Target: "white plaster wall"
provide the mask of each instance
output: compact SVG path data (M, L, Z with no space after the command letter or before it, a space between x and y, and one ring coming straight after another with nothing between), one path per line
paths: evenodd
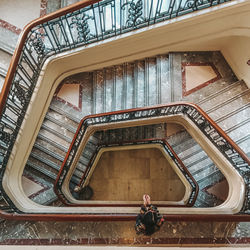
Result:
M239 79L244 79L244 80L250 89L250 65L247 65L247 61L250 60L250 37L242 36L235 36L230 38L228 42L224 44L225 46L221 48L221 50L224 56L231 67Z
M0 19L4 20L17 27L22 29L23 27L31 21L39 17L40 15L40 10L41 0L24 0L26 1L18 0L0 0Z

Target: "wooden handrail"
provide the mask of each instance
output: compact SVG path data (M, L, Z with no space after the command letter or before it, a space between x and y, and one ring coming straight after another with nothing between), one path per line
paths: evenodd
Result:
M82 1L63 8L59 10L34 20L25 26L19 37L17 44L17 46L12 57L8 71L5 80L0 96L0 115L3 111L3 108L5 103L7 100L7 98L11 85L20 57L24 45L29 32L34 28L34 27L66 14L88 6L101 1L102 0L84 0Z
M121 142L121 146L126 145L132 143L138 143L143 142L147 143L154 141L161 141L165 143L163 144L166 144L168 148L174 156L185 171L194 184L195 186L195 194L193 198L192 203L188 204L179 205L175 205L157 204L158 207L189 207L193 206L197 198L199 190L199 188L198 184L189 171L175 152L166 139L162 138L150 138L152 139L135 140L131 141L127 141ZM69 206L75 207L78 206L84 207L89 206L99 206L101 207L108 206L112 207L117 206L125 206L123 207L130 206L138 206L141 204L111 204L103 203L93 204L87 203L89 204L75 204L67 203L60 195L55 187L56 187L56 181L54 187L54 192L56 193L58 197L64 205ZM85 177L88 171L91 167L91 165L92 157L87 167L79 183L81 183ZM99 147L105 148L105 144L100 144L97 150L99 150ZM109 144L109 148L114 146L111 144ZM59 175L58 174L57 181L59 177ZM116 146L117 146L117 144L113 145Z
M2 113L9 92L22 51L24 45L29 32L36 26L48 21L84 7L91 5L100 1L101 0L83 0L83 1L64 8L55 12L45 16L37 19L28 24L24 29L21 34L16 48L11 61L0 96L0 113ZM119 214L113 215L105 214L101 215L89 214L32 214L34 213L19 214L17 213L9 214L1 210L0 211L1 216L6 219L21 220L30 220L53 221L53 220L64 221L80 220L84 221L117 220L121 221L126 220L133 220L137 217L134 215ZM250 216L246 215L206 215L202 214L196 215L172 215L170 214L165 218L170 221L173 220L177 221L179 220L196 221L203 220L226 221L250 221ZM234 148L248 164L250 164L250 160L246 154L236 145L230 137L226 135L224 131L203 111L195 104L184 104L194 107L201 112L205 118L216 128L217 132L225 138ZM84 119L86 119L89 117L96 117L100 115L95 115L93 116L89 116ZM125 110L119 113L124 113L129 110ZM110 114L114 114L119 112L110 112ZM84 122L82 120L78 128L78 132L80 125ZM143 108L139 110L144 110L147 108ZM177 105L175 103L170 105ZM136 110L135 108L130 110Z
M190 106L194 108L200 112L215 128L218 133L226 139L241 156L248 164L250 164L250 160L248 157L242 150L215 122L207 115L205 111L204 111L197 105L193 103L181 102L173 102L175 103L166 104L168 105L166 106L186 105ZM110 115L121 114L129 112L138 111L143 111L149 109L149 107L144 107L142 108L135 108L119 111L110 112L92 115L85 116L80 122L77 129L66 156L58 173L58 178L57 176L56 183L58 180L60 175L63 170L63 166L64 166L69 156L70 151L71 151L76 139L77 139L77 135L79 132L81 128L84 121L90 118L100 117L106 115ZM151 106L151 108L156 108L165 107L166 105L154 105L156 106Z
M106 113L91 115L85 117L81 120L77 129L77 131L71 144L68 152L63 163L58 175L59 176L63 170L63 166L66 162L70 152L73 146L76 139L77 139L77 135L80 131L80 130L83 125L83 123L89 119L103 116L114 115L122 114L131 112L148 110L153 109L164 107L170 107L180 105L186 105L192 107L196 110L215 128L216 132L222 136L238 153L247 163L248 164L250 164L250 160L247 156L223 130L206 114L198 105L190 103L182 102L175 102L177 103L172 103L165 105L156 105L151 107L135 108L126 110L110 112ZM204 218L206 221L206 215L202 216L203 215L198 215L198 217L194 215L193 214L193 218L192 215L186 217L182 215L172 215L172 218L178 218L181 220L188 218L188 220L193 220L191 219L192 217L195 221L197 218ZM230 216L227 216L222 218L222 220L231 218L233 220ZM246 215L247 216L243 218L248 220L249 220L248 216ZM236 221L238 219L243 217L237 217ZM57 182L59 179L59 177L58 179L57 177ZM231 216L235 216L236 215L231 215Z

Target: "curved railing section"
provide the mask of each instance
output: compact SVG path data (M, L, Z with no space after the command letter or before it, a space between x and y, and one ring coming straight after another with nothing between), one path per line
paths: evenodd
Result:
M90 0L81 2L36 20L28 25L23 32L17 48L14 53L1 95L0 102L0 134L1 144L0 157L2 169L7 163L28 106L30 102L33 91L36 86L43 64L50 57L59 53L100 41L119 35L166 20L212 6L231 1L232 0L174 0L170 1L154 0L148 0L144 1L140 0L107 0L103 1L97 0ZM4 169L1 170L0 177L4 175Z
M119 111L85 117L80 123L77 131L64 162L60 173L62 178L70 177L70 173L74 168L75 159L79 152L81 152L88 140L87 140L96 130L111 129L117 128L123 126L128 128L128 125L137 126L140 124L150 124L168 121L175 122L181 124L186 128L193 138L200 140L200 145L207 147L210 152L209 156L214 158L212 158L227 179L229 186L229 191L228 198L220 206L205 208L183 207L161 207L162 213L167 215L168 220L197 220L242 221L249 221L250 219L248 206L249 186L248 174L244 175L249 172L250 161L247 157L240 149L197 105L186 103L174 103L166 105ZM39 205L33 202L19 191L17 196L11 186L6 194L9 200L4 200L5 204L0 203L1 216L11 219L38 220L134 220L137 212L138 208L134 207L99 207L93 206L79 207L52 207ZM66 181L62 185L68 185Z
M90 0L81 2L36 20L28 25L22 33L21 37L12 59L0 97L0 186L1 194L7 205L4 213L2 208L1 214L7 218L17 218L22 212L12 202L4 190L2 185L2 181L8 161L18 134L22 124L34 90L37 85L38 79L45 61L54 55L80 47L137 29L144 27L182 15L230 1L231 0L182 0L164 1L160 0L136 1L109 0L97 2L99 0ZM30 215L21 216L23 219L42 218L44 215ZM234 158L234 147L225 153L228 157ZM243 164L242 169L246 166L244 161L239 158L238 165ZM53 219L56 217L45 215Z
M110 148L116 148L127 146L131 146L152 145L156 144L162 146L164 152L170 157L172 161L178 169L179 172L189 185L190 187L190 193L188 198L183 204L179 203L174 204L173 202L172 206L187 206L191 207L195 202L199 191L199 187L197 183L188 170L169 144L165 139L143 139L145 140L121 142L113 144L103 144L98 146L93 154L87 167L78 185L79 192L83 187L87 185L86 180L90 178L94 168L95 168L96 164L94 164L98 154L103 148L106 151L113 150ZM78 204L72 204L67 198L62 191L62 182L58 181L55 185L55 191L58 196L62 202L66 205L77 206L81 206L82 204L76 203ZM123 204L125 206L138 206L141 204L131 204L128 202L127 204ZM107 203L105 206L117 206L117 203ZM168 204L158 203L157 202L157 206L168 206ZM62 180L61 176L62 172L61 171L56 180ZM103 204L97 203L96 206L104 206ZM83 201L83 205L87 205L86 202ZM90 205L90 203L87 204Z
M61 198L63 186L68 184L65 180L69 180L70 173L74 168L76 163L76 159L80 154L79 150L83 150L82 140L87 141L86 134L89 133L89 128L94 128L93 133L98 130L98 126L104 128L109 127L115 124L122 127L122 123L144 122L147 120L151 120L154 118L165 118L173 116L181 116L188 119L194 124L196 129L200 131L219 151L224 156L243 178L245 183L245 192L244 203L241 210L242 213L248 213L249 201L248 199L250 191L250 181L247 174L250 169L250 162L248 158L234 142L219 128L217 124L208 117L204 111L194 104L184 103L174 103L168 105L135 109L113 112L102 114L88 116L83 119L80 123L71 145L65 159L59 172L58 177L55 183L55 190Z

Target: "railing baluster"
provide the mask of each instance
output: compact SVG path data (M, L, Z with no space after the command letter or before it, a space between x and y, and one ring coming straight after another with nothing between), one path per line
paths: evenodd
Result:
M157 0L157 3L153 0L132 0L128 1L124 0L105 0L88 6L83 3L79 3L79 6L87 6L77 10L76 7L66 11L62 10L61 14L51 15L31 24L24 33L24 37L21 39L19 51L14 59L12 68L7 80L6 91L3 95L1 110L0 123L3 135L6 129L11 130L11 140L6 142L6 149L1 149L6 151L0 153L4 157L0 163L5 165L0 172L0 176L4 176L5 167L14 144L27 109L34 89L37 83L38 77L45 61L51 56L61 52L69 50L75 47L83 46L87 43L91 43L109 38L118 34L122 34L151 24L175 17L230 1L231 0L207 1L195 1L192 5L189 0L173 0L169 1ZM90 27L91 31L86 33L82 40L76 40L77 30L74 34L70 21L75 17L86 14L85 24ZM221 150L226 157L230 158L225 152L225 142L218 137L220 135L213 133L207 134L207 137ZM205 123L197 116L193 117L186 113L205 133ZM178 108L174 109L168 107L164 110L158 110L160 115L165 115L172 112L181 113ZM143 112L139 112L132 114L126 114L130 117L143 117ZM82 128L81 134L77 138L78 146L86 128ZM107 17L105 11L111 10L110 17ZM245 167L244 163L238 165L239 169ZM106 17L111 21L111 28L108 24ZM117 119L111 116L104 119ZM166 11L162 11L163 2ZM74 151L70 156L72 160L74 155ZM125 99L122 106L126 106ZM149 103L146 99L144 103ZM17 103L13 102L17 99ZM184 107L188 109L192 111L190 108ZM120 119L122 122L122 114Z

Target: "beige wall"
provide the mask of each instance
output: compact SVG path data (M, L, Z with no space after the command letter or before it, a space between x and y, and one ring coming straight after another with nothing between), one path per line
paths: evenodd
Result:
M239 79L243 79L247 84L250 89L250 65L247 65L247 61L250 60L250 37L242 36L233 36L228 39L228 42L225 42L224 46L221 49L222 52L227 61Z

